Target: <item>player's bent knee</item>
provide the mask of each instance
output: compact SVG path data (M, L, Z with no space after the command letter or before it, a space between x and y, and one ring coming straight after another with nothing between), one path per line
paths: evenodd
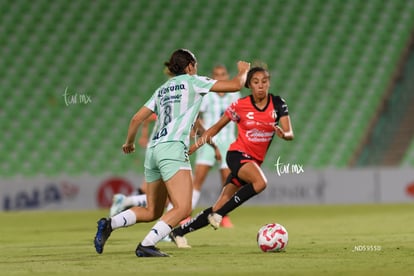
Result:
M191 206L184 208L183 213L183 215L184 213L183 218L188 218L186 217L191 216L192 210Z
M191 205L187 206L181 206L179 209L179 216L183 219L187 218L187 217L191 216L192 210Z
M258 181L253 183L253 187L256 192L257 193L261 193L267 186L267 181Z
M155 210L154 211L154 215L156 218L157 219L159 218L164 214L165 208L159 208Z
M175 216L181 219L184 219L190 216L191 216L192 210L191 205L190 205L188 206L172 207L174 208L169 211L173 211L175 212Z
M149 212L149 219L148 221L150 222L158 219L163 215L164 209L150 209Z

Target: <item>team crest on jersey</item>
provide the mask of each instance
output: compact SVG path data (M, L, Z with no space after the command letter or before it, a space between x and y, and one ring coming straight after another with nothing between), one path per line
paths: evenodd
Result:
M277 117L278 117L276 112L277 111L273 110L272 109L271 116L276 122Z
M240 119L240 117L232 106L231 105L228 109L229 113L231 117L230 119L233 121L239 121Z

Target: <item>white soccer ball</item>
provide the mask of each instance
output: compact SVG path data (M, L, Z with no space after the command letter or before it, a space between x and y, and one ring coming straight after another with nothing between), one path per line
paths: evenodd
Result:
M274 223L264 225L260 228L257 234L257 242L260 249L264 252L278 252L282 251L287 247L288 241L288 233L284 226L281 225L281 224Z

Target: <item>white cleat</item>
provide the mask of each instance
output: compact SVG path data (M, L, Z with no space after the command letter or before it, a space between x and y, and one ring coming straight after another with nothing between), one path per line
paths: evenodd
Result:
M175 243L178 248L191 248L191 247L188 243L187 239L183 236L177 236L172 232L167 236L170 237L171 241Z
M126 197L125 195L121 194L115 194L113 197L112 205L110 209L110 217L112 217L118 214L124 210L125 208L123 203Z
M222 216L216 213L212 213L208 215L208 220L211 226L216 230L219 228L222 221Z

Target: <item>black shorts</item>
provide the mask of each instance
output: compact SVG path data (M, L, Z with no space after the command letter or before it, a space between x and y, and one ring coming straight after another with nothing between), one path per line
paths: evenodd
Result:
M261 163L259 162L249 155L245 153L238 151L228 151L226 157L226 161L229 168L231 172L227 178L226 183L227 184L231 183L239 187L246 185L248 183L238 177L238 173L241 167L248 162L255 162L259 164Z

